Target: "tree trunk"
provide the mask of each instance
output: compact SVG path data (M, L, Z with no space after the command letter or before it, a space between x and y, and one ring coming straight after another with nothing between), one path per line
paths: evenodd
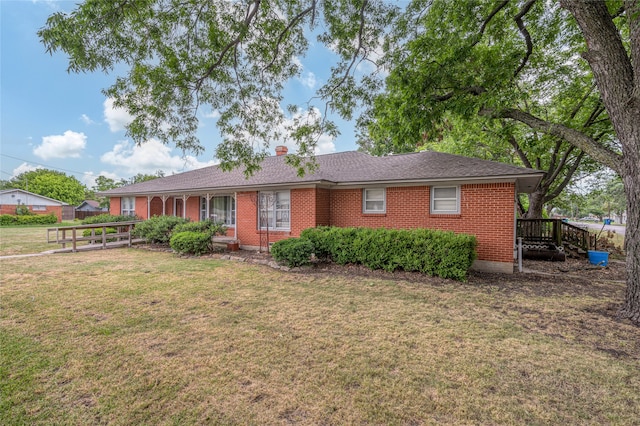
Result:
M625 11L629 24L630 45L631 57L627 52L619 32L612 20L605 2L597 1L590 2L579 0L561 0L561 5L574 16L585 38L588 50L582 54L588 62L591 68L603 101L622 147L622 163L620 169L613 167L623 179L627 199L628 219L625 238L627 285L625 301L620 315L640 325L640 234L640 154L640 44L640 0L629 0L625 2Z
M637 137L637 145L639 148L635 155L627 155L625 163L625 176L623 177L625 192L627 199L627 221L625 235L625 249L626 255L627 285L625 301L620 313L622 317L628 318L636 324L640 324L640 181L640 133Z
M541 219L543 216L543 209L545 200L545 196L546 190L538 190L528 195L529 203L528 209L524 217L526 219Z

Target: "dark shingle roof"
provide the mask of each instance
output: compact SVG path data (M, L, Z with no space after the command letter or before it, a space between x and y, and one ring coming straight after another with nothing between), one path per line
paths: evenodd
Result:
M293 186L315 183L322 183L330 185L357 185L381 183L388 184L397 184L417 182L462 181L485 179L511 179L519 182L521 191L526 192L526 186L536 186L544 172L496 162L430 151L381 157L375 157L361 152L351 151L317 156L318 169L313 173L309 173L302 177L298 177L294 168L286 164L284 156L267 157L262 164L262 169L249 178L245 178L242 170L237 169L230 172L224 172L217 165L118 188L102 193L108 196L156 194L165 193L194 193L206 191L249 190L263 187L287 185Z

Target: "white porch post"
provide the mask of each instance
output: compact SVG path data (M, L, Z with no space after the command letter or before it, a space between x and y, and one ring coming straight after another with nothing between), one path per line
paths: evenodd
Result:
M234 213L234 225L235 223L234 230L234 240L236 240L237 242L238 234L238 226L237 213L238 209L237 196L237 192L234 192L234 208L235 206Z
M168 200L169 196L167 195L162 195L161 197L163 204L162 216L166 216L166 201Z
M210 202L211 196L208 192L205 197L206 198L205 217L205 218L203 219L208 220L210 216Z
M151 215L150 214L150 205L151 201L153 198L153 196L147 196L147 219L149 219Z
M186 219L186 204L187 200L189 197L189 195L184 195L182 196L183 202L183 219Z

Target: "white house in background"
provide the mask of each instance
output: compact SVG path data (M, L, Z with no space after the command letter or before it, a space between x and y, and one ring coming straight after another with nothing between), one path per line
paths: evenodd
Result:
M68 206L68 204L61 201L19 189L0 190L0 214L16 214L16 210L18 206L26 206L32 214L56 214L59 223L62 219L63 206Z

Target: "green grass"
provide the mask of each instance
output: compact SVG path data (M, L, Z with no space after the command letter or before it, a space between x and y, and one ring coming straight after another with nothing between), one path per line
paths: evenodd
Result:
M512 283L471 280L467 285L435 278L413 283L387 274L382 278L322 273L285 273L261 266L203 258L180 258L167 253L122 249L29 258L0 260L0 347L2 358L0 369L0 424L408 424L633 424L640 416L640 390L638 329L605 313L623 296L624 284L596 280L583 288L567 288L569 281L554 277Z
M0 227L0 256L29 254L62 248L61 244L51 244L47 242L47 228L76 225L80 222L63 222L58 224L44 225L22 226ZM78 245L85 244L87 242L82 242ZM55 238L54 234L51 235Z

